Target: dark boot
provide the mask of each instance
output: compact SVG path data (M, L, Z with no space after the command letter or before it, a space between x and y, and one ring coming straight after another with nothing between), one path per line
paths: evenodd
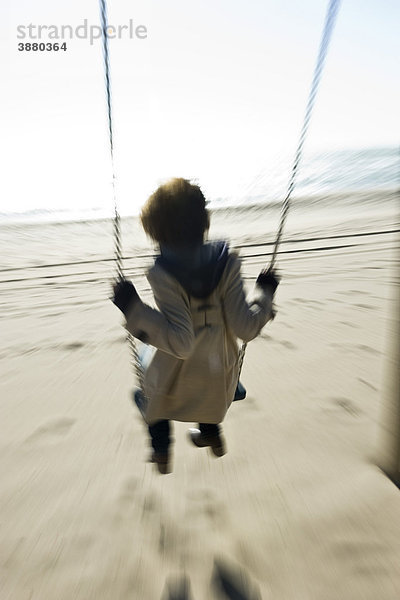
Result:
M200 448L209 447L212 453L217 457L221 457L226 453L225 442L223 438L219 433L213 434L205 434L199 429L194 428L190 428L188 432L188 436L191 442L196 446Z
M171 472L170 463L169 464L170 457L169 453L160 453L153 451L150 462L155 463L160 474L167 474Z

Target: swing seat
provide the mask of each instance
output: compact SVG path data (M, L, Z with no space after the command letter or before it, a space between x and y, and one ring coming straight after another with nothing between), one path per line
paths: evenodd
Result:
M246 390L239 380L236 388L234 397L233 401L237 401L245 399L247 394Z
M146 399L141 389L137 389L133 391L133 400L140 412L143 418L145 418L146 407L147 407Z

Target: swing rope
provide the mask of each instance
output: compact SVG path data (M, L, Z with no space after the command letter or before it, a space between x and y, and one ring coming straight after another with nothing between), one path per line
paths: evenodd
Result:
M100 9L102 36L102 42L104 65L108 118L109 141L112 173L112 192L114 207L114 231L115 249L116 279L120 281L124 278L123 273L121 235L121 221L117 203L115 165L114 157L113 126L111 92L110 67L108 39L107 31L108 27L106 0L100 0ZM139 383L140 389L143 390L143 368L139 356L136 342L134 337L128 332L127 338L131 352L132 364Z
M115 259L116 263L117 279L121 280L123 279L121 238L120 217L118 209L116 194L116 183L114 153L113 132L112 105L111 96L110 68L108 38L107 33L108 26L107 11L105 0L100 0L101 25L102 29L102 43L106 92L108 116L108 123L112 179L112 193L114 208L114 229Z
M324 28L310 91L307 104L303 123L288 185L286 196L283 203L279 227L269 268L272 269L275 263L277 253L281 240L282 234L289 209L291 196L295 187L299 165L302 157L305 140L307 135L315 100L324 66L328 48L338 11L340 0L330 0L329 4Z
M279 226L271 259L268 269L272 270L275 264L277 254L290 206L291 197L296 184L298 168L302 158L304 145L308 130L322 73L324 66L328 48L336 19L339 6L341 0L330 0L328 8L319 50L309 95L303 123L300 134L298 145L295 154L286 194L282 207ZM238 380L240 376L243 364L247 344L245 341L240 348L238 363L239 368L238 373Z

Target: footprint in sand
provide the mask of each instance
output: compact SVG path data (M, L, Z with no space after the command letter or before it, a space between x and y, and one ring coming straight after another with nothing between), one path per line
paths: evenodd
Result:
M367 345L363 344L350 344L338 343L334 342L329 344L329 346L334 348L338 348L344 351L348 351L359 350L370 353L371 354L378 355L382 353L378 350Z
M270 335L263 333L262 332L259 336L259 337L268 341L273 341L273 339Z
M358 378L358 382L359 381L371 389L375 391L378 391L378 389L372 384L365 380L361 378Z
M288 349L295 350L298 348L291 342L286 340L278 340L277 342L281 345Z
M84 347L85 344L80 342L76 342L72 343L66 344L60 347L62 348L60 349L69 351L73 350L77 350L83 347Z
M298 298L296 297L289 301L290 304L300 304L304 306L310 306L310 307L314 306L315 308L319 306L325 306L325 302L320 301L311 299L303 298Z
M345 295L349 295L351 296L356 294L357 295L366 295L366 296L370 295L369 292L361 290L357 290L351 289L353 290L347 290L335 292L338 294Z
M350 399L342 397L334 397L336 398L331 398L331 402L335 405L338 406L346 411L346 412L355 417L360 415L362 412Z
M339 321L339 324L342 324L349 327L354 328L359 328L357 327L359 326L354 323L347 321Z
M376 306L362 303L357 303L352 305L354 306L354 307L366 309L371 310L376 310L377 307Z
M297 348L292 342L285 340L279 340L275 339L269 335L264 333L261 333L259 337L270 342L273 342L281 345L287 348L292 350L296 350Z
M355 346L358 349L369 353L372 354L378 355L382 353L381 352L375 348L373 348L367 345L363 344L359 344Z
M53 419L41 425L27 438L26 442L33 443L57 443L69 433L76 420L68 417L62 417Z

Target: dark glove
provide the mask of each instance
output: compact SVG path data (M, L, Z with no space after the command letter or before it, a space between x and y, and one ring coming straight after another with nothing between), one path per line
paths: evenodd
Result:
M130 281L124 280L119 280L114 284L113 288L114 296L112 299L113 303L126 315L129 308L133 303L139 299L137 292L134 286Z
M269 289L273 296L279 284L280 280L277 274L274 270L266 269L268 270L262 270L257 278L256 283L265 289Z

